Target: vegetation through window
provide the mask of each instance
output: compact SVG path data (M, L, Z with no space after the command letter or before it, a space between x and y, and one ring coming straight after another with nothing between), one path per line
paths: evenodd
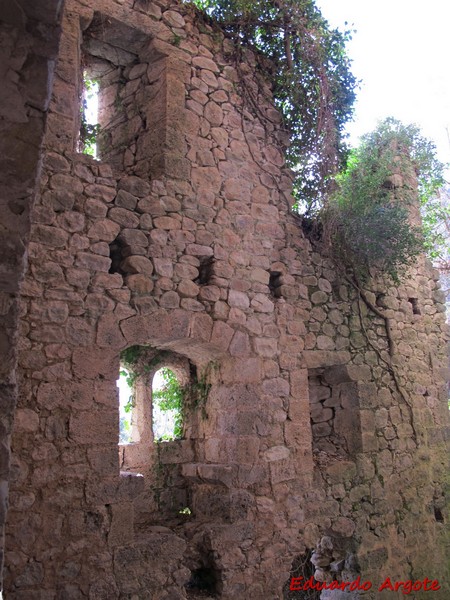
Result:
M119 390L119 444L129 444L134 441L132 437L132 423L134 400L134 383L132 373L123 366L120 371L119 378L116 383Z
M79 151L98 159L97 144L97 139L99 134L100 128L98 121L99 93L99 84L98 80L91 78L85 70L83 73L83 85L81 109L81 118L79 142Z
M153 432L155 441L170 441L182 438L182 418L183 390L178 380L176 374L170 369L165 367L158 370L153 377L152 388L153 412Z

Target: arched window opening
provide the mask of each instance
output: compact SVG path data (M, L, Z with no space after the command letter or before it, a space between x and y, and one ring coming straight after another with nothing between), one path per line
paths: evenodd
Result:
M174 371L164 366L155 373L152 380L153 420L153 435L155 441L169 441L181 439L183 431L183 389Z

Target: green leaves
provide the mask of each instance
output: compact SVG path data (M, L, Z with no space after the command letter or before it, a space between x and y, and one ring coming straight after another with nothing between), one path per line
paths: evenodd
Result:
M290 131L291 144L287 152L288 165L294 170L296 177L294 188L299 207L307 213L313 214L323 203L330 177L335 174L346 153L346 149L343 139L343 127L351 116L355 95L356 81L350 70L350 61L346 55L345 44L350 37L350 32L343 33L331 29L312 0L194 0L194 4L219 23L226 32L234 38L238 51L241 44L252 47L259 53L269 58L273 67L268 75L271 81L275 102L282 113L285 127Z
M347 268L351 269L358 279L366 279L374 268L389 275L396 282L421 251L432 245L429 222L439 218L434 196L442 182L442 165L435 157L433 144L421 137L420 132L416 126L406 126L391 118L383 121L375 131L363 138L361 146L350 153L346 169L336 178L337 190L330 196L328 204L322 212L326 238L330 242L333 252ZM424 209L424 228L415 222L411 212L419 201ZM419 186L419 200L416 195L417 181ZM431 205L434 212L426 212Z
M80 135L79 139L80 151L85 154L95 157L96 155L96 150L97 140L100 133L100 124L91 122L92 117L89 113L89 104L98 93L99 88L99 84L98 80L90 78L85 71L83 74L83 100L80 111L81 112L80 127Z
M154 389L152 395L154 405L158 406L160 410L164 412L169 411L174 411L174 419L173 436L163 436L163 439L177 439L182 437L183 398L183 388L181 387L175 374L171 369L163 368L159 370L164 383L162 387L158 389Z

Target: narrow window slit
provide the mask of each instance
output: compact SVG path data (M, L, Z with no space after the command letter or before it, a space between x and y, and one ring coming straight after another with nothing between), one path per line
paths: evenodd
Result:
M434 505L434 510L435 520L438 522L443 523L444 521L444 517L442 512L441 509L435 506Z
M207 285L211 283L211 280L214 273L214 257L207 257L200 260L199 272L199 276L194 280L196 284L203 285Z
M83 75L81 114L79 141L79 152L89 155L96 159L98 158L98 153L97 140L100 128L98 123L99 117L99 82L90 74L84 70Z
M121 268L121 264L125 257L124 254L124 245L122 241L117 237L114 241L109 244L111 264L109 271L109 274L113 274L117 273L121 275L127 274Z
M281 291L282 280L281 282L282 273L279 271L271 271L269 281L269 288L270 292L275 298L279 298L282 296Z
M408 300L412 306L413 314L421 315L421 312L418 303L418 299L416 298L409 298Z

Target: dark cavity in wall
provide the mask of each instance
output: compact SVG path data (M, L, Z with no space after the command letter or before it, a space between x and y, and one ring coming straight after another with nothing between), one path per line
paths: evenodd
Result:
M421 315L421 312L418 303L418 299L416 298L409 298L408 300L412 306L413 314Z
M117 238L109 245L111 264L109 271L110 274L114 274L117 273L123 275L127 274L121 269L121 264L124 259L123 251L124 249L124 245L122 241Z
M194 280L196 284L203 285L207 285L211 283L211 279L214 273L214 257L207 257L200 260L199 272L199 276Z
M437 522L444 523L444 517L442 512L440 508L435 506L434 507L434 511L435 519Z
M218 586L220 582L220 572L212 566L204 566L192 571L192 577L186 585L188 596L192 598L197 597L197 592L202 592L208 596L212 595L215 596L218 592Z
M281 287L282 283L281 280L282 273L279 271L271 271L269 281L269 289L271 294L276 298L281 297Z
M315 568L311 561L312 550L307 550L304 554L297 556L293 561L289 579L286 583L283 590L283 600L320 600L321 592L316 590L291 590L290 588L301 587L292 585L291 584L293 578L304 578L300 580L303 583L307 581L314 576Z
M351 457L361 450L361 430L359 410L359 397L356 384L350 379L345 367L332 367L325 369L310 369L309 374L309 393L313 449L314 453L324 452L336 456Z

